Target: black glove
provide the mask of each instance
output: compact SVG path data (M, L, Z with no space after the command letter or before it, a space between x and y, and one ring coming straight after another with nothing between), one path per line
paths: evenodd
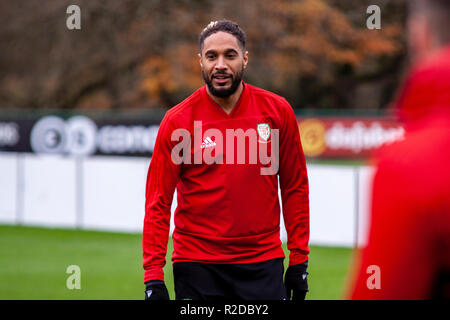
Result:
M287 296L287 300L291 300L291 290L292 292L292 301L301 301L305 299L306 294L309 290L308 289L308 285L307 278L308 272L306 272L308 265L308 260L306 262L296 265L289 266L285 274L285 284Z
M167 288L166 287L164 282L160 280L152 280L145 283L146 287L145 294L145 300L170 300Z

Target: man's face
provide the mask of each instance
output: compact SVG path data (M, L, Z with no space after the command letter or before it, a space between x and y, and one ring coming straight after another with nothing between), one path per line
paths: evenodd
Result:
M243 53L236 37L228 33L220 31L209 36L204 41L202 51L199 55L203 78L208 87L209 91L215 96L225 98L233 94L237 89L242 80L243 72L247 65L248 59L248 52Z
M431 49L431 40L429 24L424 14L414 14L409 16L407 23L407 29L408 31L407 36L410 57L413 63L421 59L428 54Z

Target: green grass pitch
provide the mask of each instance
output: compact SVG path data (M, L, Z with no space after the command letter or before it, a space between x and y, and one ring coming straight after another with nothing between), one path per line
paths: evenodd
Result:
M0 226L0 299L135 299L142 300L144 296L141 235L137 234L116 233L14 226ZM352 249L342 248L311 246L309 269L309 279L310 291L306 299L342 299L347 283L347 278L352 256ZM65 272L70 265L79 265L81 272L81 289L68 290L66 286L67 279L70 275ZM172 269L169 255L172 249L170 240L165 271L166 282L171 299L174 299ZM285 258L285 265L289 262ZM282 246L287 253L285 245Z

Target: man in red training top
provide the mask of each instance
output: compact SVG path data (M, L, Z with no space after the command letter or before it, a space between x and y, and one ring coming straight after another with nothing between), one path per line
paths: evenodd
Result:
M405 139L384 148L379 156L378 166L373 185L371 223L368 244L362 253L360 265L351 294L352 299L426 299L442 297L450 298L450 36L450 1L445 0L414 1L411 5L408 22L409 44L415 66L410 73L397 102L399 114L406 127Z
M170 212L174 191L176 187L178 205L174 214L175 229L173 233L173 268L176 299L210 300L219 299L289 299L292 295L295 300L303 299L308 289L306 275L309 250L309 208L307 172L296 119L292 108L284 98L242 82L242 76L248 62L248 53L245 48L245 34L238 25L230 21L223 20L210 23L202 32L199 39L200 49L199 59L203 77L206 84L182 102L168 111L161 123L148 173L143 236L143 264L145 271L146 299L169 299L163 274L169 233ZM283 214L288 237L289 265L283 284L283 252L280 239L280 206L278 198L278 183L280 184Z

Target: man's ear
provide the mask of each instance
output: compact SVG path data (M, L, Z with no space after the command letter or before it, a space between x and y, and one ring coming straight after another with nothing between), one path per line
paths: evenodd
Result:
M244 60L244 70L247 66L248 62L248 52L247 50L244 54L243 58Z
M203 67L202 62L202 57L200 53L198 53L199 63L201 67Z

